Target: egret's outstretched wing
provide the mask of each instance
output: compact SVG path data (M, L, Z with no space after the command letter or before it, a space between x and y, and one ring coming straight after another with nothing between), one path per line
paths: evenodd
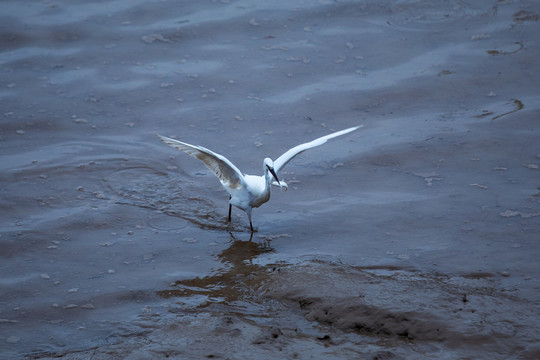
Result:
M278 159L274 161L274 169L276 173L280 171L285 165L297 155L308 149L319 146L323 144L328 140L332 138L346 134L355 130L363 126L364 125L359 125L361 126L352 127L344 130L338 131L322 137L316 139L310 142L299 145L294 147L283 154Z
M212 170L219 179L223 186L228 190L233 190L245 185L244 177L238 168L225 157L201 146L192 145L183 142L159 135L157 135L164 143L177 149L181 150L194 157L200 160L211 170Z

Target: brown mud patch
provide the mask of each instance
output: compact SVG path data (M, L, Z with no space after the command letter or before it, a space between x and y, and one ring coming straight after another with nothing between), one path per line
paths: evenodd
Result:
M458 276L435 274L424 274L409 268L382 265L357 267L316 259L293 265L285 264L258 265L252 262L258 255L272 249L266 244L236 241L218 256L224 264L232 265L214 274L201 278L180 280L172 284L170 289L159 291L158 295L167 299L176 298L184 309L178 312L179 317L185 316L185 306L195 297L203 298L192 309L190 316L201 317L212 323L221 318L227 319L228 331L220 329L220 334L250 343L254 346L275 346L292 357L301 344L318 347L319 351L332 348L339 354L354 348L356 354L376 358L397 358L415 355L431 356L440 351L457 356L472 356L483 358L511 353L522 358L535 358L536 335L540 329L534 318L538 310L538 305L495 286L498 275L489 273L468 273Z

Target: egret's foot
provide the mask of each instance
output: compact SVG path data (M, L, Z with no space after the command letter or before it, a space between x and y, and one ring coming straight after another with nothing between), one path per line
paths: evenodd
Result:
M241 242L243 241L239 239L231 232L229 232L231 238L231 242ZM250 236L248 241L251 242L253 237L254 232L251 232Z

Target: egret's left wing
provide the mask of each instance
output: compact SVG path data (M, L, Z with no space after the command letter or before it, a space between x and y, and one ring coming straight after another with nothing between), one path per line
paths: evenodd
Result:
M274 161L274 169L276 173L280 171L283 167L297 155L308 149L319 146L323 144L328 140L332 138L346 134L355 130L363 126L364 125L359 125L361 126L352 127L344 130L338 131L322 137L316 139L310 142L299 145L294 147L286 152Z
M231 162L223 156L201 146L193 145L159 135L157 135L164 143L177 149L181 150L194 157L202 161L209 169L213 171L227 191L229 191L245 185L244 177L238 168Z

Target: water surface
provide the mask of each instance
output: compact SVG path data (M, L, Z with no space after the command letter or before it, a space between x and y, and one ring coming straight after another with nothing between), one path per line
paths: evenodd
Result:
M45 359L202 358L431 358L538 359L540 184L539 74L539 5L525 1L316 1L256 1L159 2L117 1L3 1L0 30L0 246L0 357ZM234 208L232 225L227 223L228 197L216 178L197 160L162 144L155 133L202 145L226 156L247 174L260 174L264 156L276 158L292 146L361 123L364 128L302 154L278 175L290 184L287 193L274 188L271 201L252 213L256 232L251 238L246 214Z

